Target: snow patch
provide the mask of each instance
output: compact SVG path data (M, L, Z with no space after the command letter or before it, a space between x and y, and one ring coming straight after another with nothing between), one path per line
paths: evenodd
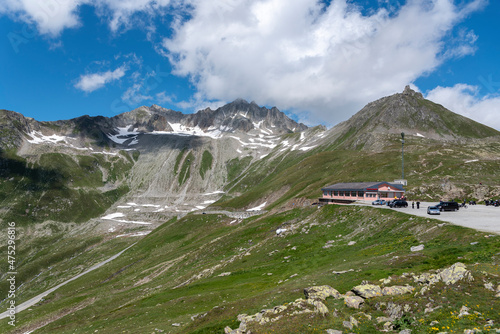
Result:
M264 203L256 207L246 210L247 212L256 211L260 211L264 208L267 203L268 202L264 202Z
M416 136L420 137L425 138L425 136L419 133L416 133Z
M464 162L467 163L477 162L480 160L477 159L473 159L475 160L470 160Z
M313 145L315 146L303 147L299 149L302 151L307 151L316 147L318 145Z
M208 128L206 132L198 126L192 127L187 127L179 123L168 123L171 127L173 131L154 131L149 134L156 135L172 135L189 136L193 136L210 137L216 139L221 138L222 134L221 132L213 127Z
M222 194L226 192L223 191L214 191L216 192L208 193L203 194L203 196L218 194Z
M123 223L128 223L145 225L149 225L152 224L147 222L133 221L129 221L121 219L116 219L118 218L122 218L126 216L122 213L118 212L116 213L110 214L103 217L100 219L110 220Z
M138 144L137 135L141 133L134 130L135 131L131 131L127 130L132 126L130 124L129 126L123 127L118 127L114 129L119 133L117 134L107 134L107 137L114 142L118 144L123 144L127 141L131 139L132 139L131 143L128 144L130 145Z
M287 231L287 229L279 228L281 229L277 229L276 231L276 234L279 235L282 233Z
M56 144L62 142L66 144L68 143L67 141L68 137L64 136L60 136L53 134L55 135L47 136L43 135L42 133L37 131L34 131L28 134L28 135L34 139L30 140L26 140L32 144L51 143Z
M144 236L150 233L150 231L147 231L145 232L129 233L127 234L118 235L114 238L125 237L131 237Z
M110 214L103 217L102 218L102 219L109 220L115 220L117 218L121 218L126 216L122 213L118 212L116 213Z

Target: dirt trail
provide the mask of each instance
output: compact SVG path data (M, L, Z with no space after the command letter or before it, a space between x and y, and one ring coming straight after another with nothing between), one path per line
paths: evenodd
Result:
M44 297L61 287L74 280L90 272L99 268L105 264L117 258L123 253L130 248L136 244L134 243L120 252L112 256L106 260L99 263L91 267L85 271L77 275L42 293L16 306L16 314L34 305L40 301ZM3 319L9 316L9 311L6 311L0 314L0 319Z

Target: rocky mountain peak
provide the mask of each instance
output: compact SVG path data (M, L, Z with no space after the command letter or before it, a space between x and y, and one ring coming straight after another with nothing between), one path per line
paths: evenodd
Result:
M409 85L406 85L404 90L402 94L406 96L409 96L418 98L422 99L424 98L422 94L419 92L414 91Z
M336 130L343 134L343 138L348 134L349 139L343 139L347 145L362 146L368 149L377 147L382 148L389 135L399 135L402 131L409 136L413 136L443 140L454 140L468 138L482 138L500 135L498 131L460 115L456 114L442 106L424 98L422 94L406 86L403 92L382 98L368 104L347 121L338 125Z

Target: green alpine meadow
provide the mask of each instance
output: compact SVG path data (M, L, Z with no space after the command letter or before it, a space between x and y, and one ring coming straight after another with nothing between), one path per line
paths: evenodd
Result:
M64 121L41 122L12 111L0 110L0 278L0 333L180 333L184 334L345 333L500 333L500 228L491 231L481 227L485 220L500 217L500 208L485 203L500 198L500 131L454 113L406 86L404 91L369 103L355 115L330 129L320 125L312 128L291 119L276 108L268 108L240 99L213 110L209 108L188 115L156 105L146 106L109 118L84 116ZM323 204L323 188L337 183L394 182L403 178L408 183L403 186L408 202L437 203L441 201L466 202L467 208L434 216L380 206L364 201ZM466 217L467 227L449 221L445 217ZM493 212L485 219L473 212Z

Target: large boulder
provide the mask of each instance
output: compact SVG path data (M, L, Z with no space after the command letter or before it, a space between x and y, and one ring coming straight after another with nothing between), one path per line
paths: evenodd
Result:
M371 284L365 284L363 285L359 285L354 287L352 290L355 294L365 299L370 298L378 297L383 295L380 286Z
M460 280L472 281L473 279L470 271L466 269L466 267L463 263L457 262L452 266L441 271L440 274L441 280L447 285L454 284Z
M414 287L410 286L391 286L389 287L384 287L382 290L382 294L385 296L390 295L388 296L401 295L413 292L415 289Z
M346 305L347 306L351 308L359 309L364 302L364 299L358 296L347 296L344 298L344 302Z
M341 294L335 289L330 286L326 285L322 285L324 286L315 286L304 289L304 294L307 299L313 299L324 300L329 297L333 297L337 299L341 298Z

